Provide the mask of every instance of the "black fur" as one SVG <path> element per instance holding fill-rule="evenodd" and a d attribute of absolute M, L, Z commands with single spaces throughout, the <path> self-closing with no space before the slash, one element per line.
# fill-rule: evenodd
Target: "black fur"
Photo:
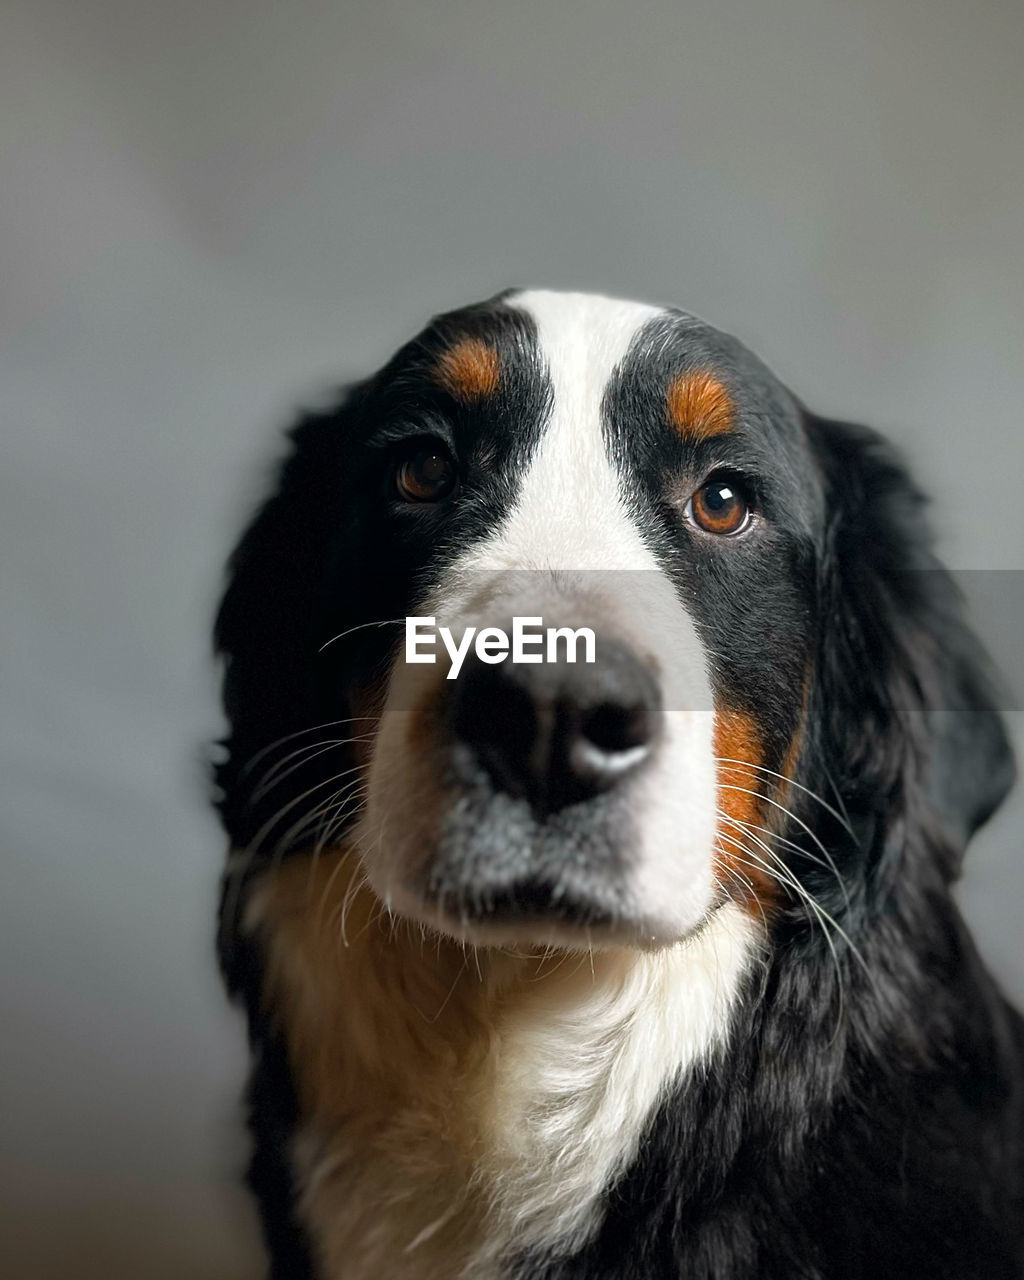
<path fill-rule="evenodd" d="M 547 1280 L 683 1276 L 697 1280 L 880 1280 L 1024 1277 L 1024 1023 L 1002 998 L 977 956 L 950 895 L 968 838 L 1005 796 L 1014 772 L 992 682 L 949 577 L 933 557 L 918 493 L 890 448 L 872 431 L 810 416 L 737 342 L 686 319 L 669 315 L 642 331 L 604 397 L 605 434 L 639 521 L 717 655 L 715 699 L 758 713 L 773 769 L 804 717 L 797 780 L 829 805 L 795 792 L 789 867 L 841 927 L 829 936 L 797 901 L 782 903 L 774 918 L 770 966 L 747 989 L 728 1052 L 675 1090 L 652 1118 L 637 1160 L 608 1191 L 604 1221 L 593 1241 L 572 1256 L 511 1259 L 509 1275 Z M 499 301 L 443 318 L 333 411 L 300 422 L 276 491 L 237 549 L 217 626 L 231 732 L 218 777 L 220 811 L 233 843 L 250 857 L 225 879 L 220 953 L 230 992 L 247 1006 L 255 1061 L 248 1099 L 256 1147 L 250 1178 L 261 1205 L 275 1278 L 312 1277 L 309 1247 L 296 1223 L 287 1149 L 298 1116 L 283 1045 L 262 1009 L 259 950 L 239 929 L 248 883 L 270 859 L 303 847 L 303 804 L 280 817 L 281 806 L 347 766 L 348 746 L 298 767 L 274 793 L 259 795 L 258 781 L 314 728 L 352 714 L 353 698 L 386 674 L 395 638 L 383 627 L 364 627 L 322 650 L 330 638 L 366 622 L 404 616 L 450 555 L 499 521 L 540 438 L 551 394 L 529 321 Z M 767 522 L 765 536 L 740 552 L 696 551 L 678 517 L 673 487 L 693 485 L 711 461 L 747 475 Z M 466 465 L 466 497 L 456 510 L 394 513 L 383 498 L 389 439 L 426 430 L 450 438 Z M 664 429 L 664 383 L 680 367 L 713 367 L 738 403 L 739 427 L 727 437 L 693 447 Z M 445 342 L 463 333 L 483 335 L 503 350 L 503 393 L 485 408 L 456 406 L 424 373 Z"/>
<path fill-rule="evenodd" d="M 968 1280 L 1024 1276 L 1024 1021 L 1002 998 L 979 958 L 949 892 L 968 835 L 992 812 L 1012 782 L 1011 758 L 982 657 L 959 616 L 953 582 L 932 558 L 916 491 L 887 445 L 866 429 L 808 418 L 808 433 L 826 478 L 829 518 L 819 560 L 818 648 L 811 717 L 815 740 L 804 750 L 801 776 L 807 786 L 835 797 L 853 833 L 806 802 L 796 812 L 814 828 L 843 872 L 843 886 L 819 866 L 815 891 L 851 939 L 834 938 L 837 957 L 797 908 L 777 922 L 770 970 L 748 996 L 730 1052 L 697 1080 L 687 1079 L 652 1120 L 637 1161 L 610 1192 L 603 1229 L 586 1249 L 565 1260 L 522 1258 L 520 1275 L 551 1280 L 686 1276 L 699 1280 L 867 1280 L 915 1276 Z"/>

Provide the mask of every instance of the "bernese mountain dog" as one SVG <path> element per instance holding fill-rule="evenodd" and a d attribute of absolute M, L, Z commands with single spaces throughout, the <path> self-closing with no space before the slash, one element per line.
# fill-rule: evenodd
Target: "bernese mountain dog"
<path fill-rule="evenodd" d="M 250 1172 L 276 1280 L 923 1280 L 1024 1277 L 1024 1026 L 981 963 L 952 896 L 966 842 L 1007 793 L 1014 771 L 991 675 L 924 529 L 921 497 L 890 447 L 872 430 L 812 415 L 740 342 L 684 312 L 578 294 L 521 290 L 441 316 L 335 405 L 299 420 L 274 490 L 235 550 L 216 627 L 229 732 L 217 771 L 218 805 L 231 842 L 221 901 L 219 952 L 229 991 L 246 1009 L 254 1062 L 247 1097 L 254 1152 Z M 478 639 L 454 664 L 441 641 L 415 662 L 406 643 L 410 617 Z M 501 642 L 516 618 L 555 629 L 555 648 L 513 662 Z M 569 647 L 580 627 L 597 638 L 593 663 Z"/>

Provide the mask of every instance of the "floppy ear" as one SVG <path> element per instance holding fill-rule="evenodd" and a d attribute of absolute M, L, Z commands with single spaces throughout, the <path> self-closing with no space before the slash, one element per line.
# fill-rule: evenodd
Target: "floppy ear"
<path fill-rule="evenodd" d="M 275 757 L 260 757 L 259 770 L 251 770 L 254 757 L 282 739 L 348 713 L 343 702 L 333 705 L 324 696 L 324 664 L 319 654 L 329 609 L 332 621 L 358 592 L 341 588 L 325 599 L 329 584 L 339 576 L 337 547 L 358 544 L 346 535 L 354 518 L 351 490 L 358 481 L 347 464 L 345 447 L 357 409 L 358 391 L 354 389 L 338 409 L 305 417 L 290 431 L 291 451 L 278 470 L 272 495 L 253 518 L 228 563 L 227 583 L 215 624 L 215 648 L 224 661 L 223 700 L 230 730 L 224 744 L 228 756 L 216 768 L 220 813 L 235 846 L 246 846 L 266 819 L 267 806 L 253 803 L 249 795 Z M 305 739 L 282 742 L 281 751 L 295 750 Z M 280 789 L 268 798 L 274 806 L 281 807 Z M 306 775 L 300 770 L 291 778 L 297 788 Z M 336 772 L 341 768 L 336 754 L 330 762 Z"/>
<path fill-rule="evenodd" d="M 897 816 L 909 822 L 932 819 L 944 835 L 954 875 L 966 840 L 997 808 L 1014 780 L 1014 764 L 986 656 L 964 619 L 963 603 L 951 576 L 935 558 L 924 516 L 924 502 L 892 448 L 870 429 L 807 416 L 808 438 L 825 476 L 826 527 L 820 556 L 818 690 L 826 760 L 847 801 L 871 812 L 888 827 Z"/>

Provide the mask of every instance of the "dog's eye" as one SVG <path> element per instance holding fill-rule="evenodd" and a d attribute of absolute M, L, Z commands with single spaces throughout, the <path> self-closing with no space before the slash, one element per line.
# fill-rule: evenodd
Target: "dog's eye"
<path fill-rule="evenodd" d="M 685 509 L 685 515 L 694 523 L 707 532 L 720 535 L 736 535 L 748 526 L 751 516 L 750 505 L 741 484 L 733 478 L 720 477 L 708 481 L 691 496 Z"/>
<path fill-rule="evenodd" d="M 438 440 L 421 440 L 412 446 L 407 455 L 399 460 L 395 473 L 395 486 L 399 496 L 403 501 L 411 503 L 436 503 L 451 495 L 457 484 L 457 471 L 453 460 L 445 444 Z"/>

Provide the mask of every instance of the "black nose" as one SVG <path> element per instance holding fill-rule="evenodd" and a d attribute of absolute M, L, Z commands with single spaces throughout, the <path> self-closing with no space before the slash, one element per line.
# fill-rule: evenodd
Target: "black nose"
<path fill-rule="evenodd" d="M 608 640 L 597 643 L 595 662 L 516 664 L 507 659 L 499 664 L 486 664 L 474 655 L 467 659 L 453 689 L 451 712 L 455 735 L 471 748 L 499 788 L 516 797 L 525 797 L 537 813 L 547 814 L 607 790 L 638 769 L 650 753 L 662 723 L 660 688 L 648 668 L 624 645 Z"/>

